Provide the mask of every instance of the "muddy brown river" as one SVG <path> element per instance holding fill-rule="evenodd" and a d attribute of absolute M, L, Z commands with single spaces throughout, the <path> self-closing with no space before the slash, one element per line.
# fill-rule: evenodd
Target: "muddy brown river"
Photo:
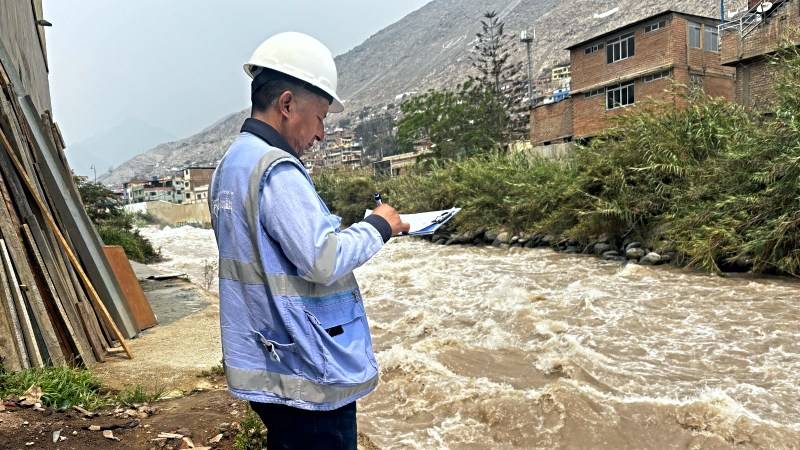
<path fill-rule="evenodd" d="M 359 425 L 381 449 L 553 449 L 657 449 L 800 448 L 800 283 L 786 278 L 721 277 L 662 267 L 657 268 L 604 262 L 592 257 L 561 254 L 542 249 L 510 249 L 435 246 L 419 240 L 394 239 L 377 257 L 356 272 L 362 287 L 381 369 L 381 383 L 376 391 L 359 403 Z M 167 264 L 200 277 L 203 258 L 214 258 L 212 232 L 187 228 L 160 231 L 148 228 L 144 231 L 174 260 Z"/>

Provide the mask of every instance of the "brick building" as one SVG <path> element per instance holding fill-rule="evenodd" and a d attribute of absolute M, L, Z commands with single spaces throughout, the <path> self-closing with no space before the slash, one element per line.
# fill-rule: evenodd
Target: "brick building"
<path fill-rule="evenodd" d="M 670 10 L 627 25 L 569 47 L 571 63 L 571 98 L 564 102 L 536 107 L 531 116 L 531 140 L 535 145 L 593 137 L 607 127 L 611 118 L 647 98 L 659 98 L 680 102 L 666 93 L 674 81 L 686 85 L 700 85 L 709 95 L 733 98 L 734 70 L 721 65 L 718 30 L 719 20 Z M 571 130 L 567 121 L 571 115 Z"/>
<path fill-rule="evenodd" d="M 769 113 L 774 96 L 773 89 L 776 68 L 770 64 L 769 58 L 779 49 L 783 42 L 791 41 L 795 44 L 800 44 L 797 31 L 800 27 L 800 1 L 795 0 L 775 1 L 771 2 L 771 7 L 767 8 L 758 0 L 749 0 L 750 9 L 720 27 L 722 42 L 722 64 L 735 68 L 736 72 L 735 99 L 741 104 L 764 113 Z"/>

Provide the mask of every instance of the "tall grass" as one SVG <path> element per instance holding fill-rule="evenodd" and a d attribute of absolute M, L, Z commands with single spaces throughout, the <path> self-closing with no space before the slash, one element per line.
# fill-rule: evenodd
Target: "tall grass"
<path fill-rule="evenodd" d="M 0 401 L 10 396 L 22 396 L 31 386 L 39 386 L 42 390 L 41 400 L 43 405 L 58 409 L 66 409 L 78 405 L 89 410 L 95 410 L 103 407 L 117 405 L 129 405 L 152 402 L 158 400 L 163 395 L 161 391 L 151 392 L 139 385 L 129 387 L 118 393 L 112 392 L 104 388 L 99 380 L 87 369 L 60 366 L 54 367 L 29 369 L 17 372 L 4 371 L 0 366 Z"/>

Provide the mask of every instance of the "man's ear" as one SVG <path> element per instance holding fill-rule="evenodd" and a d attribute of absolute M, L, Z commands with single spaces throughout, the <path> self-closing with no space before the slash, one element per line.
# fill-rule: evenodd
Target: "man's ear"
<path fill-rule="evenodd" d="M 287 118 L 289 114 L 294 106 L 293 104 L 294 96 L 293 92 L 286 90 L 278 99 L 278 105 L 280 113 Z"/>

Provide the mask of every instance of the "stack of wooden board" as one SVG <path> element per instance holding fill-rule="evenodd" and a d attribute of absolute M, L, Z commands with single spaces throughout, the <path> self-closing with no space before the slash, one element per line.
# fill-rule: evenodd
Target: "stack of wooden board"
<path fill-rule="evenodd" d="M 109 353 L 124 352 L 131 356 L 124 339 L 134 337 L 139 330 L 101 246 L 101 242 L 82 205 L 63 152 L 65 146 L 58 128 L 52 121 L 48 112 L 39 113 L 29 98 L 14 87 L 21 85 L 16 74 L 3 59 L 4 50 L 0 47 L 0 355 L 2 366 L 10 370 L 51 365 L 70 364 L 90 366 L 107 358 Z"/>

